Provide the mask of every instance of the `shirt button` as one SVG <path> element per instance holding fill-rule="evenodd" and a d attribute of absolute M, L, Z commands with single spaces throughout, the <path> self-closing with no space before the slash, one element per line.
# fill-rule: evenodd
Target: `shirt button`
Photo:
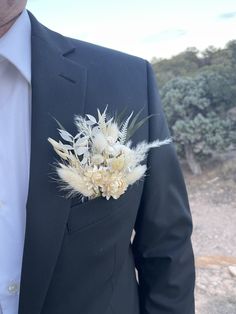
<path fill-rule="evenodd" d="M 16 294 L 17 293 L 19 289 L 17 288 L 19 288 L 17 283 L 12 283 L 8 285 L 8 289 L 7 287 L 9 293 L 12 294 Z"/>

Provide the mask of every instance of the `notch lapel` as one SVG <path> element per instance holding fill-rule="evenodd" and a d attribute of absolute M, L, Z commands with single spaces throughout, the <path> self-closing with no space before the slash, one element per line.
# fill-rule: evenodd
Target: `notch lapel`
<path fill-rule="evenodd" d="M 27 206 L 25 242 L 23 258 L 20 295 L 19 314 L 37 314 L 41 313 L 42 308 L 60 249 L 70 208 L 70 201 L 64 198 L 56 182 L 52 180 L 52 165 L 55 160 L 55 155 L 51 146 L 47 140 L 48 136 L 58 140 L 57 125 L 51 116 L 56 118 L 70 132 L 74 134 L 76 130 L 73 124 L 74 114 L 84 115 L 86 81 L 86 69 L 68 58 L 73 54 L 73 48 L 67 40 L 59 35 L 48 30 L 37 22 L 35 18 L 29 13 L 32 27 L 32 106 L 30 176 Z"/>

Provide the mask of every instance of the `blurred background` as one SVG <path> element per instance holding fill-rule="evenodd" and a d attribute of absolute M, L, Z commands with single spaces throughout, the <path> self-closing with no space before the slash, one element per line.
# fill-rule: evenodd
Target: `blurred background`
<path fill-rule="evenodd" d="M 166 0 L 121 0 L 117 1 L 99 0 L 82 1 L 74 0 L 29 0 L 28 9 L 46 26 L 65 35 L 115 49 L 141 57 L 150 61 L 156 73 L 162 102 L 183 170 L 187 186 L 194 224 L 193 243 L 196 259 L 197 274 L 196 295 L 196 314 L 236 314 L 236 4 L 235 0 L 180 0 L 176 1 Z"/>

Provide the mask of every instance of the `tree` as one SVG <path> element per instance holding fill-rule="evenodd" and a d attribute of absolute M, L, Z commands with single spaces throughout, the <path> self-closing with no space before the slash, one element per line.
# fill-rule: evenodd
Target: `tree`
<path fill-rule="evenodd" d="M 226 46 L 226 48 L 229 54 L 229 58 L 231 59 L 233 65 L 235 66 L 236 60 L 236 40 L 232 40 L 228 42 Z"/>
<path fill-rule="evenodd" d="M 153 67 L 155 72 L 158 73 L 158 79 L 160 87 L 164 86 L 165 83 L 174 78 L 179 76 L 183 76 L 195 74 L 198 70 L 201 63 L 201 61 L 199 57 L 199 51 L 194 47 L 192 47 L 187 49 L 183 52 L 175 56 L 170 59 L 164 59 L 160 60 L 156 59 L 156 61 L 153 57 L 152 61 Z"/>
<path fill-rule="evenodd" d="M 209 47 L 205 49 L 202 53 L 202 64 L 203 66 L 208 65 L 208 66 L 212 65 L 214 61 L 213 61 L 218 51 L 218 49 L 213 46 L 209 46 Z"/>
<path fill-rule="evenodd" d="M 220 151 L 225 149 L 230 145 L 231 139 L 228 135 L 232 127 L 232 123 L 226 114 L 225 106 L 229 107 L 228 91 L 223 90 L 228 87 L 226 78 L 218 74 L 209 72 L 205 72 L 198 75 L 193 78 L 189 77 L 172 79 L 161 89 L 161 95 L 165 112 L 170 126 L 171 131 L 178 146 L 178 151 L 184 155 L 191 170 L 195 174 L 201 174 L 201 167 L 199 161 L 205 158 L 213 155 L 215 151 Z"/>
<path fill-rule="evenodd" d="M 223 49 L 210 46 L 201 53 L 195 48 L 188 48 L 183 52 L 169 59 L 153 59 L 153 66 L 156 71 L 164 106 L 172 133 L 177 144 L 177 150 L 180 157 L 186 158 L 190 167 L 194 173 L 201 173 L 200 162 L 204 159 L 208 158 L 216 154 L 223 152 L 230 147 L 234 148 L 236 141 L 236 121 L 235 117 L 236 97 L 236 40 L 231 40 Z"/>

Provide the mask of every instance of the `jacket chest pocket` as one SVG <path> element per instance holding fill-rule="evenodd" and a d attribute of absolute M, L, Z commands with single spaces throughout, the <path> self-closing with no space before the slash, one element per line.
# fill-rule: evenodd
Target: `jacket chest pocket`
<path fill-rule="evenodd" d="M 91 200 L 86 201 L 82 203 L 80 202 L 76 203 L 73 199 L 71 205 L 71 210 L 67 224 L 67 227 L 69 234 L 73 234 L 75 232 L 82 231 L 86 230 L 107 220 L 113 219 L 132 207 L 138 205 L 137 202 L 140 198 L 141 190 L 141 185 L 139 184 L 137 185 L 129 186 L 125 193 L 117 199 L 109 198 L 111 199 L 107 200 L 103 197 L 99 197 Z"/>

